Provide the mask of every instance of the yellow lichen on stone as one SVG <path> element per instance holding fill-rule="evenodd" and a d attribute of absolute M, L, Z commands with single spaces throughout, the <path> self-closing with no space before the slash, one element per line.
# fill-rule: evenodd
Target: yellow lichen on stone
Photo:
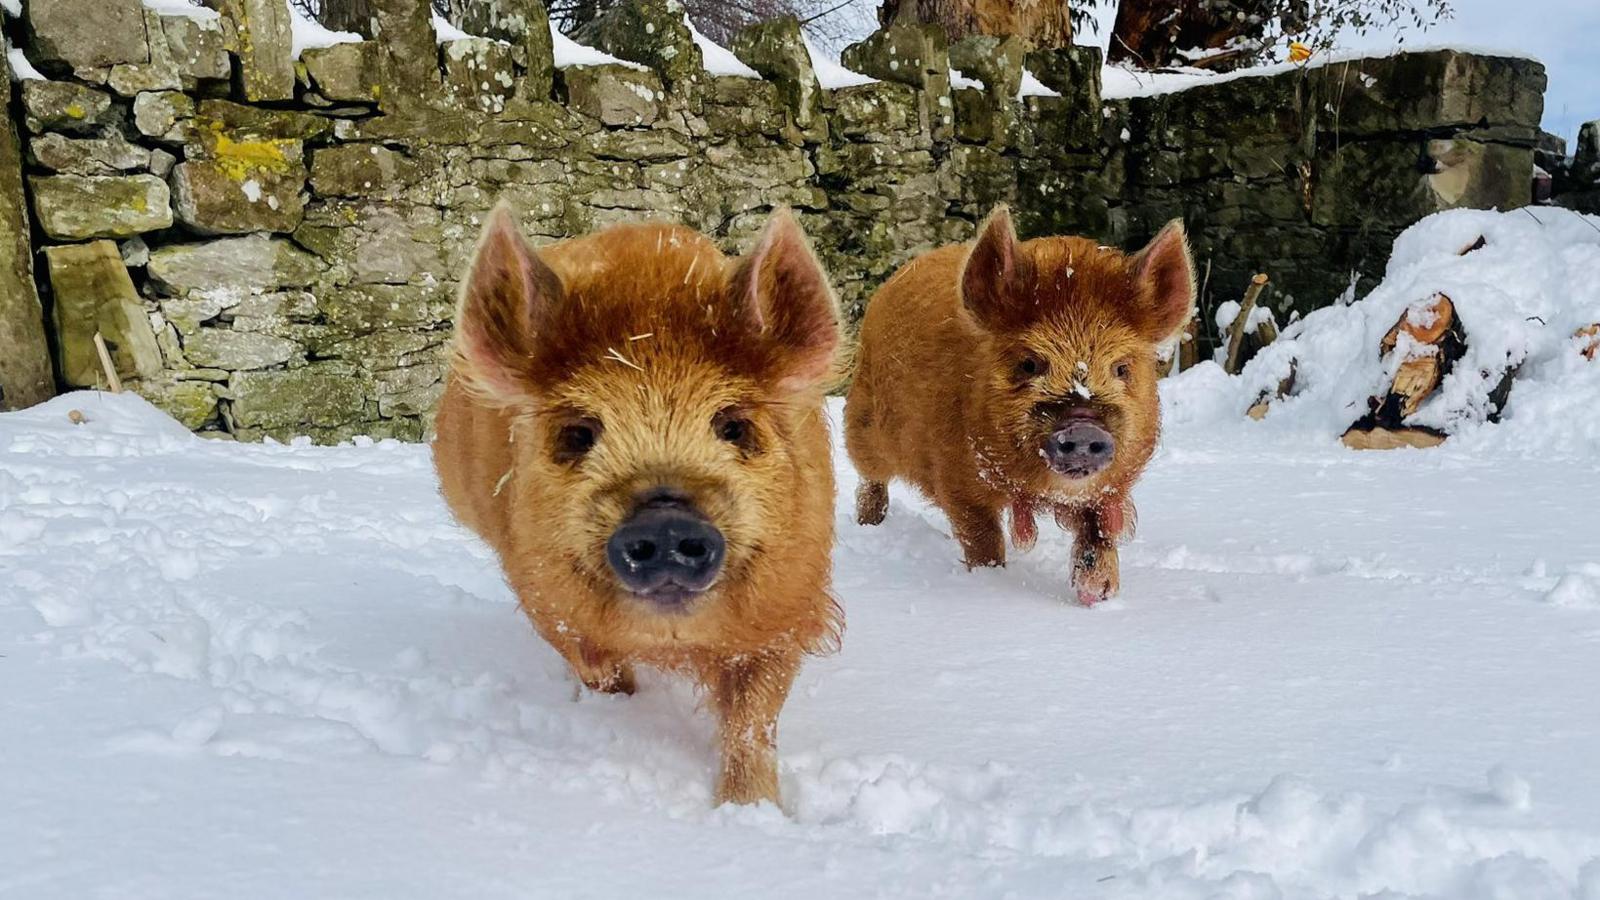
<path fill-rule="evenodd" d="M 214 126 L 214 151 L 218 168 L 231 179 L 242 182 L 255 173 L 265 172 L 277 174 L 287 174 L 292 167 L 286 150 L 296 145 L 297 141 L 268 139 L 236 141 L 220 131 L 220 126 Z"/>
<path fill-rule="evenodd" d="M 79 104 L 74 103 L 67 106 L 65 111 L 68 116 L 75 119 L 81 119 L 85 118 L 87 114 L 85 109 Z"/>

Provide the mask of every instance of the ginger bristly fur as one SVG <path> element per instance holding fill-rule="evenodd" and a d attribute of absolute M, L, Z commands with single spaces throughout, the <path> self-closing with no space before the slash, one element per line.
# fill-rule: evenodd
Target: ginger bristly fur
<path fill-rule="evenodd" d="M 445 498 L 456 516 L 494 548 L 524 611 L 585 685 L 600 691 L 631 692 L 635 663 L 681 672 L 699 682 L 720 719 L 722 762 L 715 798 L 739 803 L 777 799 L 776 721 L 804 655 L 835 647 L 843 619 L 830 591 L 834 480 L 822 395 L 839 345 L 837 302 L 799 227 L 786 211 L 775 212 L 754 248 L 744 258 L 727 259 L 708 238 L 688 228 L 662 224 L 624 225 L 534 251 L 524 240 L 508 208 L 493 212 L 462 292 L 452 373 L 439 408 L 434 455 Z M 607 567 L 606 540 L 647 492 L 662 488 L 684 497 L 726 537 L 726 562 L 714 585 L 680 609 L 664 609 L 624 590 Z M 568 431 L 577 422 L 593 444 L 575 454 Z M 740 429 L 722 426 L 736 416 Z"/>
<path fill-rule="evenodd" d="M 1006 545 L 1001 514 L 1011 511 L 1013 542 L 1024 549 L 1035 540 L 1035 511 L 1050 512 L 1061 526 L 1076 532 L 1073 580 L 1080 602 L 1094 603 L 1115 593 L 1119 585 L 1117 542 L 1130 532 L 1134 514 L 1129 494 L 1156 447 L 1160 427 L 1157 350 L 1188 318 L 1194 299 L 1193 268 L 1181 223 L 1173 222 L 1143 251 L 1130 255 L 1077 236 L 1018 241 L 1004 207 L 992 214 L 973 243 L 943 247 L 910 261 L 871 298 L 861 329 L 857 366 L 846 409 L 846 447 L 862 478 L 857 517 L 867 525 L 883 520 L 888 505 L 887 483 L 898 478 L 920 489 L 946 513 L 969 566 L 1004 565 Z M 1047 466 L 1040 449 L 1064 409 L 1082 410 L 1115 437 L 1116 451 L 1109 465 L 1089 478 L 1066 479 Z"/>

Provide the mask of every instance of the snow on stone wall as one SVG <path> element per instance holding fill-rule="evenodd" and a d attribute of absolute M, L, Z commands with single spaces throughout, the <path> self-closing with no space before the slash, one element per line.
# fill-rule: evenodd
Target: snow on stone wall
<path fill-rule="evenodd" d="M 104 332 L 124 380 L 192 428 L 249 439 L 307 434 L 325 442 L 360 434 L 420 439 L 441 386 L 455 287 L 485 212 L 502 196 L 515 203 L 535 241 L 549 241 L 642 216 L 681 220 L 740 249 L 771 206 L 795 207 L 853 315 L 887 274 L 917 252 L 966 237 L 994 203 L 1011 202 L 1025 233 L 1078 232 L 1133 245 L 1177 215 L 1189 220 L 1211 298 L 1234 299 L 1253 272 L 1267 269 L 1288 292 L 1273 299 L 1309 311 L 1345 291 L 1353 273 L 1379 274 L 1394 235 L 1421 216 L 1452 206 L 1509 207 L 1527 203 L 1544 80 L 1537 63 L 1441 51 L 1249 78 L 1168 95 L 1101 102 L 1099 52 L 1086 48 L 1026 53 L 1017 43 L 977 37 L 948 48 L 939 33 L 909 25 L 880 32 L 836 60 L 816 61 L 797 25 L 775 21 L 748 29 L 706 65 L 706 44 L 666 0 L 623 3 L 569 40 L 552 34 L 539 0 L 472 0 L 455 30 L 439 33 L 419 0 L 376 1 L 377 41 L 315 39 L 282 0 L 217 0 L 218 17 L 138 0 L 58 0 L 28 5 L 7 32 L 45 79 L 13 84 L 42 290 L 56 336 L 55 368 L 64 386 L 91 386 L 100 377 L 86 342 Z"/>

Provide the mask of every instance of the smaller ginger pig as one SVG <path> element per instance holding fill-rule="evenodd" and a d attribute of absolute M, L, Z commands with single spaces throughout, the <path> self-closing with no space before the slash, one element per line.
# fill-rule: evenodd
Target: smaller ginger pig
<path fill-rule="evenodd" d="M 778 802 L 777 721 L 803 657 L 836 644 L 842 616 L 830 592 L 834 481 L 822 400 L 840 338 L 837 302 L 797 223 L 787 211 L 775 212 L 747 256 L 727 259 L 708 238 L 688 228 L 661 224 L 623 225 L 536 251 L 524 240 L 507 206 L 492 213 L 460 295 L 452 372 L 439 408 L 433 452 L 445 499 L 456 517 L 493 547 L 525 614 L 583 684 L 597 692 L 632 693 L 637 664 L 683 673 L 698 682 L 720 721 L 721 768 L 714 789 L 717 802 Z"/>
<path fill-rule="evenodd" d="M 899 478 L 921 490 L 947 515 L 968 567 L 1005 565 L 1006 544 L 1001 515 L 1009 508 L 1012 543 L 1025 550 L 1036 540 L 1035 512 L 1050 512 L 1060 526 L 1075 533 L 1072 579 L 1078 601 L 1090 606 L 1117 593 L 1119 586 L 1118 541 L 1130 534 L 1135 514 L 1129 493 L 1154 452 L 1159 433 L 1158 348 L 1187 321 L 1195 299 L 1193 266 L 1181 220 L 1168 224 L 1145 249 L 1130 255 L 1079 237 L 1051 237 L 1019 242 L 1006 207 L 1000 207 L 982 224 L 976 241 L 931 251 L 903 267 L 871 297 L 861 328 L 858 365 L 845 410 L 846 448 L 861 476 L 856 513 L 861 524 L 879 524 L 887 514 L 889 481 Z"/>

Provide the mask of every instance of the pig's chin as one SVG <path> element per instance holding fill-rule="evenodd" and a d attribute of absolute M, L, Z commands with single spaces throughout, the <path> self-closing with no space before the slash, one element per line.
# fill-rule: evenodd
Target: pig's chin
<path fill-rule="evenodd" d="M 1038 461 L 1042 480 L 1046 487 L 1041 493 L 1064 498 L 1077 497 L 1085 493 L 1096 489 L 1101 485 L 1103 478 L 1115 465 L 1115 459 L 1109 464 L 1096 468 L 1091 467 L 1077 468 L 1069 467 L 1057 468 L 1044 459 L 1042 452 Z"/>
<path fill-rule="evenodd" d="M 642 612 L 653 614 L 672 615 L 686 615 L 701 607 L 716 594 L 721 578 L 703 587 L 670 581 L 646 590 L 636 591 L 628 589 L 619 584 L 615 586 L 617 593 L 626 601 Z"/>

